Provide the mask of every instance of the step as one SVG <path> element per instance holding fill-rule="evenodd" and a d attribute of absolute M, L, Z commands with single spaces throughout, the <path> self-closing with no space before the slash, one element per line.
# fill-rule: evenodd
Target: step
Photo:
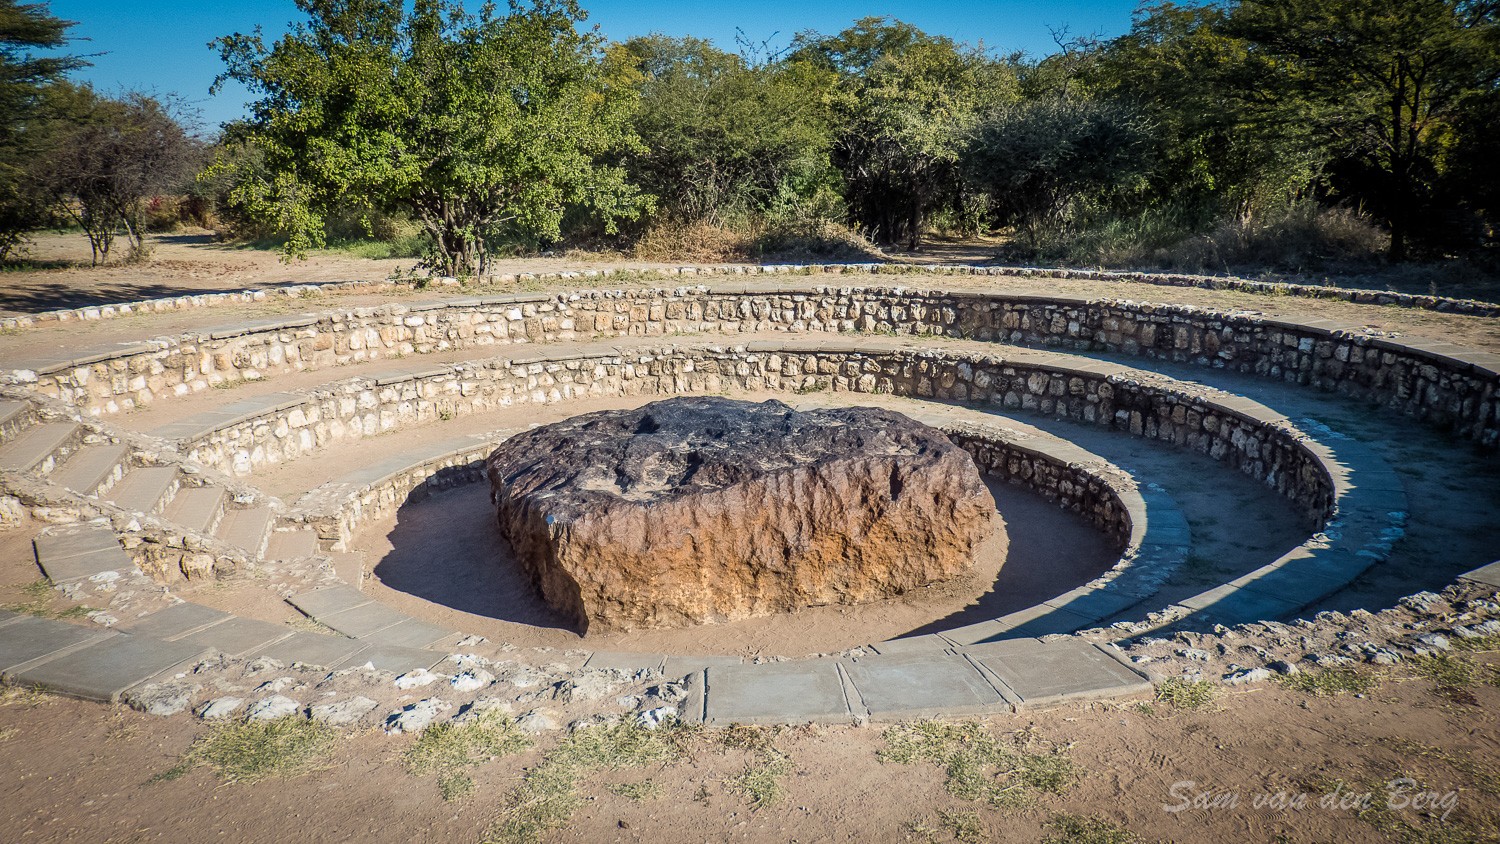
<path fill-rule="evenodd" d="M 84 495 L 93 495 L 108 482 L 120 477 L 122 463 L 130 453 L 128 447 L 121 444 L 86 445 L 72 455 L 49 476 L 53 482 L 65 488 Z"/>
<path fill-rule="evenodd" d="M 105 496 L 107 500 L 128 511 L 135 513 L 159 513 L 172 498 L 177 478 L 176 467 L 160 467 L 140 467 L 129 469 Z"/>
<path fill-rule="evenodd" d="M 275 514 L 269 506 L 227 511 L 215 534 L 227 543 L 245 549 L 255 556 L 261 556 L 265 549 Z"/>
<path fill-rule="evenodd" d="M 80 426 L 72 422 L 51 422 L 34 426 L 25 430 L 18 436 L 0 447 L 0 469 L 25 472 L 33 470 L 43 472 L 49 471 L 59 450 L 65 447 L 80 432 Z"/>
<path fill-rule="evenodd" d="M 294 560 L 307 558 L 319 554 L 319 549 L 316 531 L 310 528 L 301 528 L 296 530 L 286 531 L 273 531 L 267 546 L 265 560 Z"/>
<path fill-rule="evenodd" d="M 26 402 L 16 401 L 0 401 L 0 441 L 8 441 L 16 436 L 25 428 L 31 417 L 29 406 Z"/>
<path fill-rule="evenodd" d="M 224 505 L 227 497 L 225 489 L 213 486 L 180 488 L 163 512 L 163 517 L 172 522 L 204 534 L 212 533 L 224 512 Z"/>

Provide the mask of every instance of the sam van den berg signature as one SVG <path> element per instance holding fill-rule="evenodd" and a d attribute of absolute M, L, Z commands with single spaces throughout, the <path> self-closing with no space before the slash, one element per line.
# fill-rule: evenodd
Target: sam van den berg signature
<path fill-rule="evenodd" d="M 1421 790 L 1415 780 L 1408 778 L 1397 778 L 1390 781 L 1383 792 L 1372 791 L 1360 792 L 1345 790 L 1341 784 L 1332 792 L 1324 794 L 1290 791 L 1244 793 L 1235 791 L 1218 791 L 1199 787 L 1197 782 L 1190 780 L 1178 781 L 1169 788 L 1169 796 L 1173 802 L 1162 803 L 1163 810 L 1172 814 L 1193 810 L 1216 810 L 1233 809 L 1244 806 L 1275 811 L 1301 811 L 1309 809 L 1360 811 L 1382 805 L 1391 810 L 1409 810 L 1436 813 L 1445 822 L 1459 800 L 1457 791 Z"/>

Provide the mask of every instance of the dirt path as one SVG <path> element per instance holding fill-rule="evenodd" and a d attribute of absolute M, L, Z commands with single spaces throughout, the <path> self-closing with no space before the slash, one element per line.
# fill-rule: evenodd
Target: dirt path
<path fill-rule="evenodd" d="M 998 808 L 949 794 L 939 765 L 883 762 L 876 754 L 887 746 L 881 726 L 786 729 L 770 740 L 787 761 L 777 800 L 755 810 L 733 784 L 756 759 L 720 746 L 721 733 L 706 734 L 680 762 L 585 773 L 577 783 L 578 806 L 564 827 L 541 838 L 549 842 L 768 842 L 1039 841 L 1059 814 L 1099 817 L 1150 842 L 1494 841 L 1500 814 L 1500 723 L 1489 715 L 1500 706 L 1500 688 L 1475 684 L 1469 705 L 1436 693 L 1431 681 L 1394 671 L 1369 695 L 1321 698 L 1271 685 L 1226 695 L 1203 709 L 1179 710 L 1165 705 L 1089 704 L 989 721 L 994 736 L 1022 733 L 1033 745 L 1061 747 L 1074 768 L 1061 794 L 1035 793 L 1016 808 Z M 476 790 L 459 802 L 443 802 L 433 775 L 418 777 L 404 771 L 400 756 L 413 739 L 366 733 L 344 737 L 321 769 L 296 779 L 229 785 L 201 766 L 172 781 L 152 781 L 173 767 L 205 725 L 189 718 L 158 719 L 116 707 L 7 691 L 0 714 L 0 827 L 13 842 L 405 841 L 479 842 L 489 824 L 503 816 L 513 789 L 559 739 L 544 736 L 534 749 L 469 769 Z M 1387 808 L 1390 781 L 1401 776 L 1437 796 L 1437 809 Z M 1279 792 L 1307 800 L 1301 809 L 1254 804 Z M 1331 793 L 1351 803 L 1368 792 L 1373 809 L 1362 814 L 1323 799 Z M 955 838 L 945 819 L 972 825 L 968 838 Z M 618 786 L 635 783 L 638 802 Z"/>

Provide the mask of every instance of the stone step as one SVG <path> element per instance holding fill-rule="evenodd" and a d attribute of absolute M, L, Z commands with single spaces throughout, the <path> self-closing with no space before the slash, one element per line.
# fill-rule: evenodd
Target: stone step
<path fill-rule="evenodd" d="M 180 488 L 163 512 L 164 519 L 205 534 L 212 533 L 224 512 L 224 507 L 227 496 L 223 488 L 212 486 Z"/>
<path fill-rule="evenodd" d="M 48 476 L 54 483 L 86 496 L 98 494 L 99 489 L 122 476 L 122 464 L 129 454 L 129 448 L 123 444 L 86 445 L 67 458 L 65 462 Z"/>
<path fill-rule="evenodd" d="M 0 447 L 0 469 L 25 472 L 30 471 L 47 472 L 51 470 L 60 452 L 73 441 L 81 430 L 78 424 L 70 422 L 51 422 L 31 427 Z"/>
<path fill-rule="evenodd" d="M 319 550 L 316 531 L 310 528 L 301 528 L 289 531 L 273 531 L 267 546 L 265 558 L 271 560 L 290 560 L 303 559 L 317 554 Z"/>
<path fill-rule="evenodd" d="M 214 534 L 229 544 L 245 549 L 255 556 L 260 557 L 265 551 L 275 514 L 269 506 L 227 511 Z"/>
<path fill-rule="evenodd" d="M 139 467 L 128 470 L 106 495 L 105 499 L 128 511 L 139 513 L 158 513 L 167 505 L 176 490 L 177 472 L 176 467 L 165 466 L 161 467 Z"/>
<path fill-rule="evenodd" d="M 31 419 L 30 407 L 26 402 L 14 401 L 0 401 L 0 441 L 8 441 L 16 436 L 24 429 Z"/>

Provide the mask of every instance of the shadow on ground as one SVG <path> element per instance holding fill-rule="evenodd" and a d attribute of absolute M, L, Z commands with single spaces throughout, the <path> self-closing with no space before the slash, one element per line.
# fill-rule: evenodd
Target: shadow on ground
<path fill-rule="evenodd" d="M 396 525 L 387 538 L 393 549 L 375 565 L 374 574 L 385 586 L 461 612 L 543 628 L 577 631 L 568 619 L 547 608 L 499 531 L 486 484 L 475 483 L 407 504 L 398 511 Z M 1104 537 L 1081 518 L 1019 488 L 992 482 L 990 486 L 1005 519 L 1009 545 L 1006 561 L 991 587 L 960 611 L 928 623 L 910 633 L 934 632 L 986 620 L 1034 605 L 1088 581 L 1119 559 Z"/>

